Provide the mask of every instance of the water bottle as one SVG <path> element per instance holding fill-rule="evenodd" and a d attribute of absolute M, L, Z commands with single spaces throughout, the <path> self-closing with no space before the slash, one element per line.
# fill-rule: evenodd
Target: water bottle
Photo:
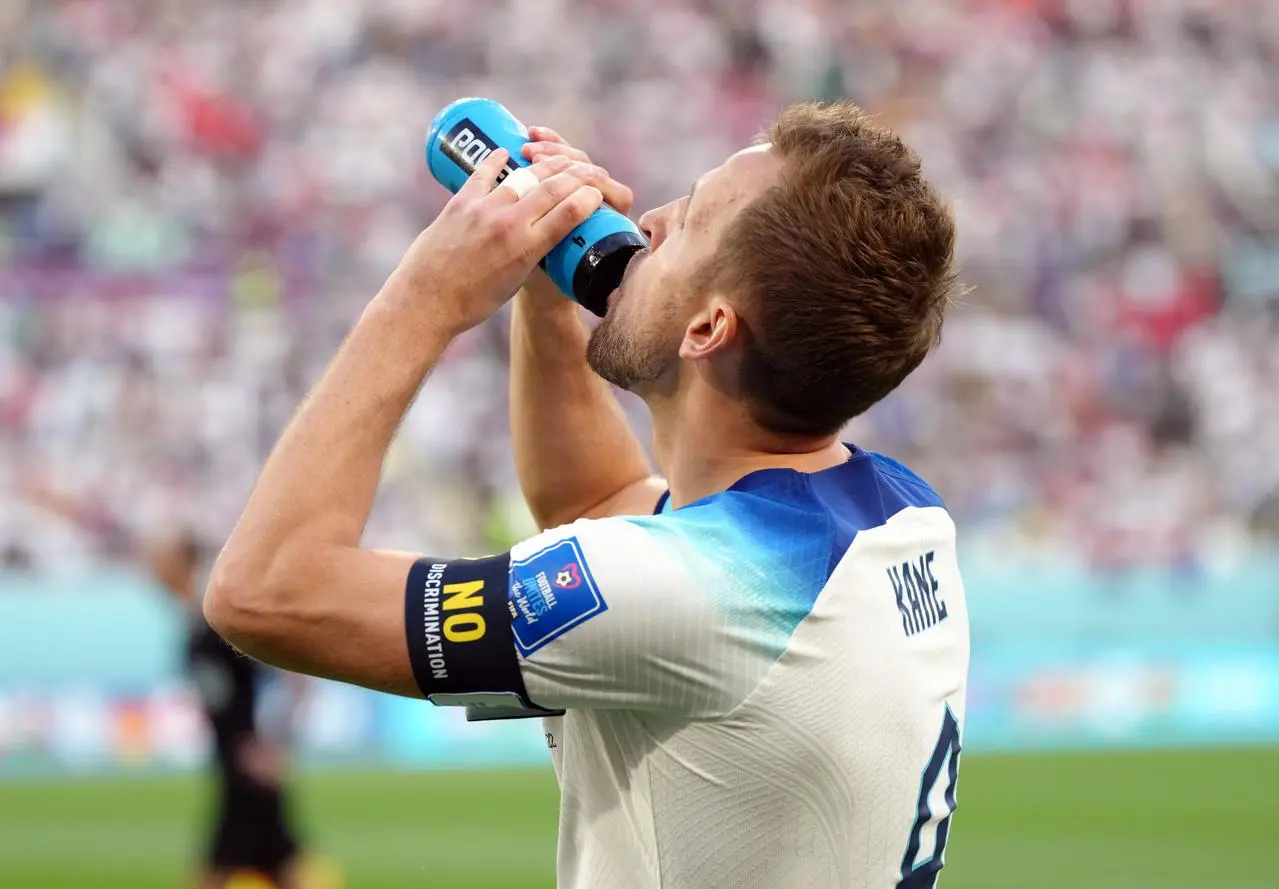
<path fill-rule="evenodd" d="M 606 314 L 608 296 L 620 283 L 628 262 L 637 251 L 647 248 L 647 240 L 630 219 L 605 204 L 575 228 L 538 263 L 561 291 L 598 316 Z M 498 146 L 507 150 L 511 158 L 499 177 L 499 182 L 517 166 L 529 166 L 520 151 L 529 138 L 527 130 L 503 105 L 486 98 L 464 98 L 447 105 L 433 120 L 426 140 L 425 157 L 432 176 L 451 192 L 456 193 L 478 165 Z"/>

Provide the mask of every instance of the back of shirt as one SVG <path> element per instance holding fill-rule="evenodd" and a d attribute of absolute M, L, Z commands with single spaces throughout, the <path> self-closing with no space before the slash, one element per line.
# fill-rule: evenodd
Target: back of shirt
<path fill-rule="evenodd" d="M 956 558 L 954 525 L 937 495 L 905 466 L 856 449 L 847 463 L 814 475 L 775 469 L 751 474 L 724 493 L 652 517 L 585 521 L 541 535 L 511 551 L 508 598 L 522 676 L 531 702 L 566 714 L 544 720 L 562 790 L 558 868 L 560 889 L 690 887 L 834 887 L 927 889 L 941 866 L 955 795 L 968 663 L 968 614 Z"/>

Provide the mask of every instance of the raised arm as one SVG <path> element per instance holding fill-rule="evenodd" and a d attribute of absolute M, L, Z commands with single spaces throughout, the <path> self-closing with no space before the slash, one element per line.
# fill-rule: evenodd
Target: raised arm
<path fill-rule="evenodd" d="M 414 555 L 370 551 L 360 546 L 388 445 L 420 386 L 453 337 L 491 315 L 532 271 L 535 261 L 599 206 L 603 196 L 589 185 L 599 172 L 559 157 L 536 166 L 541 182 L 523 197 L 507 186 L 492 189 L 507 153 L 494 150 L 410 248 L 398 268 L 366 310 L 277 443 L 215 567 L 204 604 L 206 618 L 221 635 L 252 656 L 276 666 L 404 694 L 418 695 L 406 647 L 405 591 Z M 451 601 L 460 608 L 469 599 L 464 592 Z"/>
<path fill-rule="evenodd" d="M 583 517 L 651 513 L 665 485 L 652 477 L 642 448 L 606 382 L 590 371 L 585 359 L 587 332 L 576 305 L 563 297 L 543 275 L 541 281 L 530 282 L 517 296 L 513 315 L 510 419 L 516 466 L 524 496 L 537 523 L 544 529 L 568 523 Z"/>
<path fill-rule="evenodd" d="M 590 370 L 585 360 L 588 332 L 576 305 L 564 298 L 540 270 L 531 277 L 515 300 L 511 334 L 512 348 L 510 419 L 516 466 L 523 493 L 535 519 L 544 530 L 585 517 L 651 513 L 666 485 L 652 475 L 644 451 L 607 383 Z M 532 160 L 559 155 L 586 162 L 586 154 L 565 144 L 553 130 L 534 127 L 524 153 Z M 631 210 L 631 190 L 610 179 L 600 184 L 606 200 L 623 213 Z"/>

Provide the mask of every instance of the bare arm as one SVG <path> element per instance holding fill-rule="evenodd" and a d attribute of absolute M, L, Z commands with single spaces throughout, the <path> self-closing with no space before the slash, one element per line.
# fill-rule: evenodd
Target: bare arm
<path fill-rule="evenodd" d="M 576 306 L 562 296 L 544 276 L 527 284 L 516 298 L 512 323 L 511 426 L 516 466 L 521 486 L 534 518 L 543 529 L 558 526 L 583 517 L 651 513 L 665 486 L 661 480 L 652 478 L 644 452 L 607 383 L 592 372 L 585 361 L 587 331 Z"/>
<path fill-rule="evenodd" d="M 644 451 L 607 383 L 590 371 L 585 359 L 588 334 L 579 309 L 562 295 L 541 271 L 535 272 L 515 299 L 511 334 L 512 350 L 510 420 L 517 473 L 529 508 L 541 528 L 555 527 L 585 517 L 651 513 L 666 485 L 652 475 Z M 530 160 L 559 155 L 585 161 L 586 154 L 568 145 L 552 129 L 531 128 L 532 141 L 524 150 Z M 628 188 L 608 178 L 600 186 L 606 200 L 622 212 L 629 212 L 633 198 Z"/>
<path fill-rule="evenodd" d="M 405 637 L 405 583 L 416 557 L 359 548 L 388 445 L 420 386 L 454 336 L 492 314 L 531 271 L 536 261 L 603 201 L 598 189 L 583 186 L 598 174 L 565 161 L 538 166 L 542 183 L 519 200 L 511 189 L 491 190 L 507 154 L 499 149 L 486 159 L 431 226 L 419 236 L 378 296 L 372 301 L 276 445 L 216 565 L 204 603 L 206 618 L 221 635 L 250 655 L 283 668 L 408 695 L 418 695 Z"/>
<path fill-rule="evenodd" d="M 375 494 L 386 449 L 422 381 L 446 348 L 451 334 L 406 310 L 413 290 L 394 278 L 368 307 L 328 369 L 299 410 L 271 454 L 239 520 L 215 566 L 204 604 L 206 618 L 221 635 L 246 653 L 280 667 L 412 695 L 412 677 L 403 638 L 401 605 L 393 591 L 401 589 L 414 559 L 411 555 L 367 552 L 358 548 Z"/>

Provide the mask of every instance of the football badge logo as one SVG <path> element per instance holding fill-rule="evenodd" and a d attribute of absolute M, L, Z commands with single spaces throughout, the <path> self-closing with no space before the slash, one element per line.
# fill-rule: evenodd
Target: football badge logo
<path fill-rule="evenodd" d="M 569 563 L 556 574 L 554 582 L 556 586 L 564 589 L 570 589 L 577 588 L 581 583 L 581 579 L 577 563 Z"/>

